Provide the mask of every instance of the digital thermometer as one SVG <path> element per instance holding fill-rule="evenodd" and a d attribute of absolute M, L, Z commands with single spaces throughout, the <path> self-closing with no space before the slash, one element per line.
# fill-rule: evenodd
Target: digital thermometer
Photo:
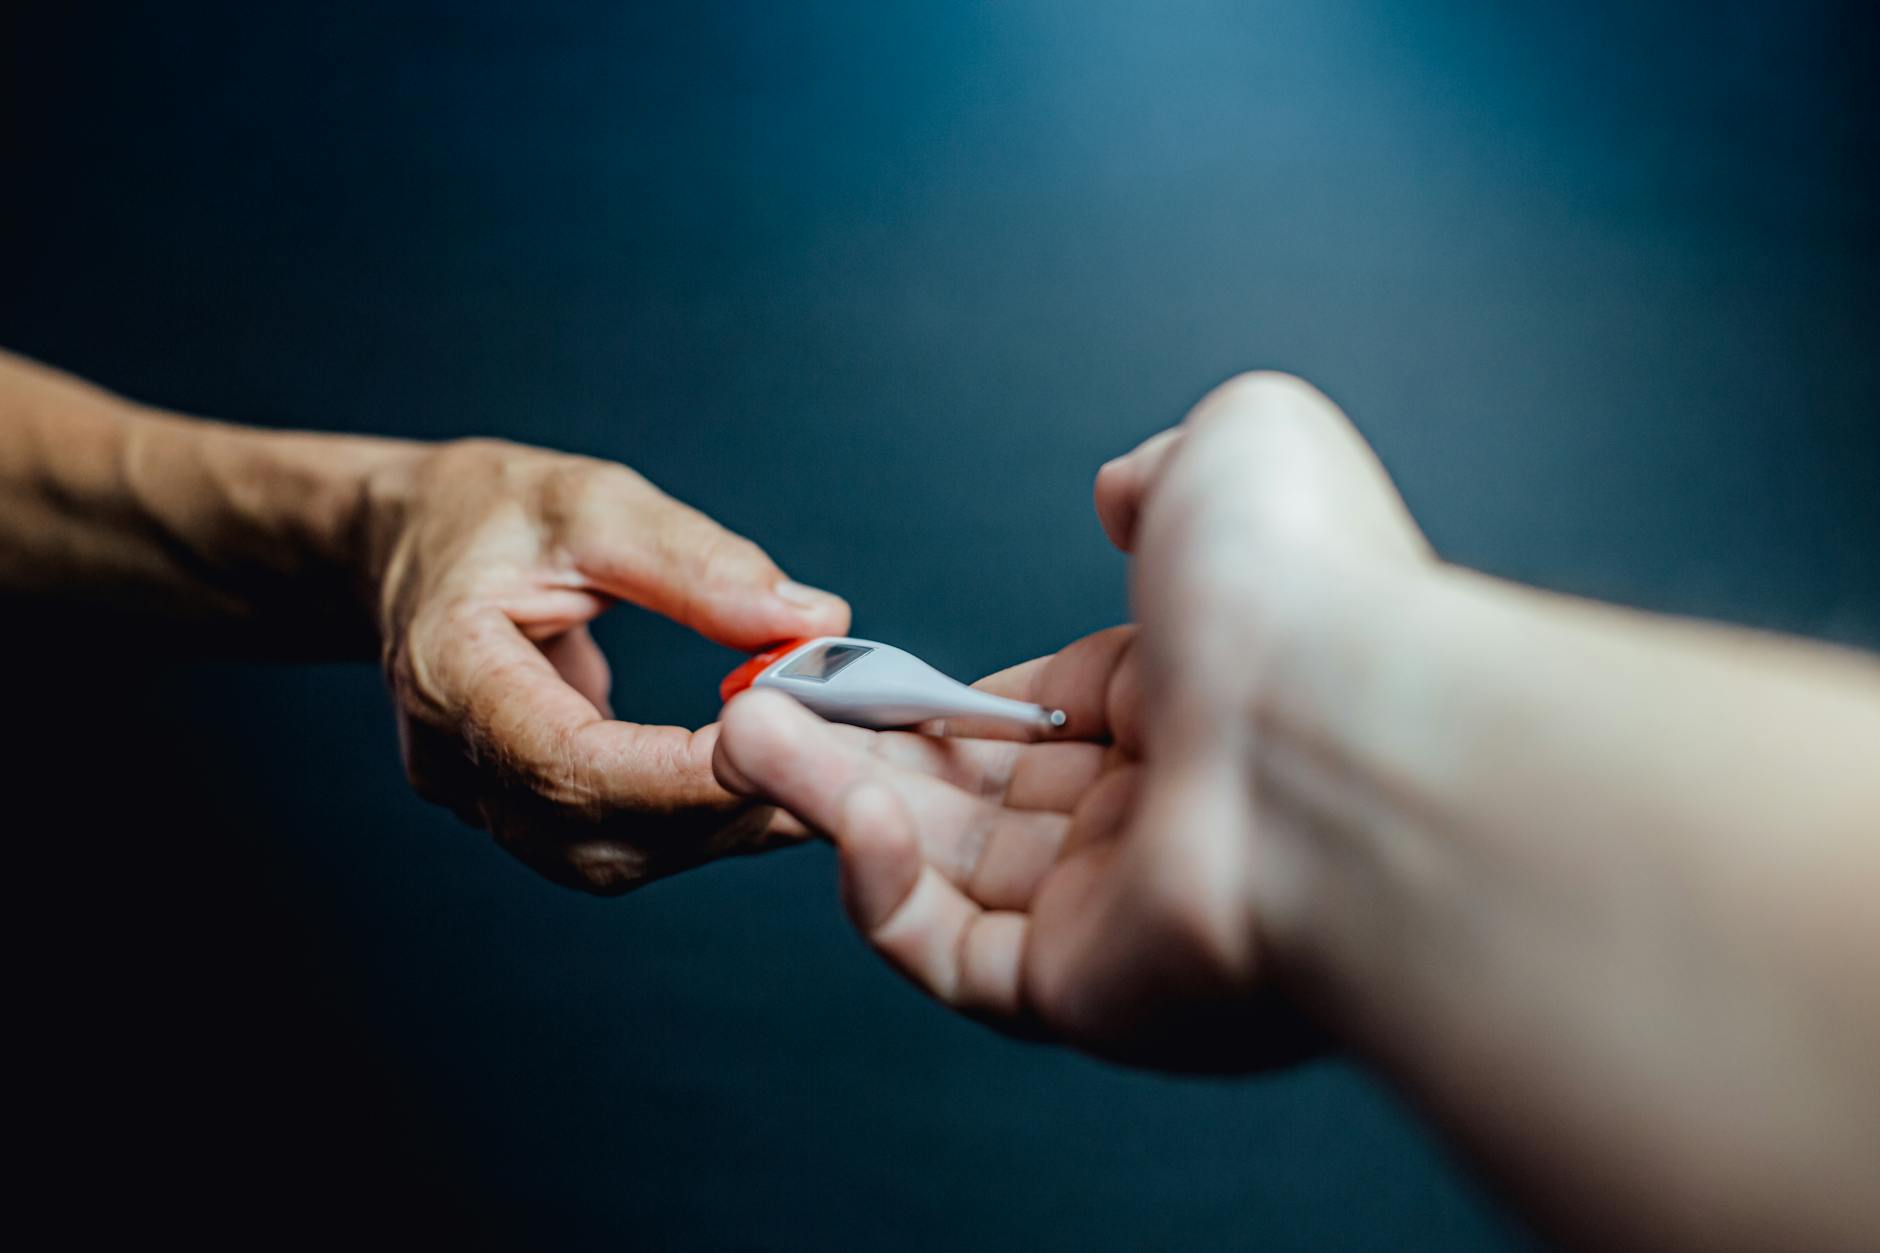
<path fill-rule="evenodd" d="M 904 650 L 870 640 L 829 636 L 788 641 L 751 657 L 725 678 L 718 689 L 724 702 L 751 686 L 781 690 L 827 720 L 877 729 L 910 726 L 936 717 L 988 718 L 1047 732 L 1065 725 L 1065 712 L 982 692 L 950 678 Z"/>

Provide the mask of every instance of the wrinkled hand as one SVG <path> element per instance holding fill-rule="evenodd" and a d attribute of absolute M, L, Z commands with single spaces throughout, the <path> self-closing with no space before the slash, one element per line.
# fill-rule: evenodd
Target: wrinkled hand
<path fill-rule="evenodd" d="M 718 777 L 734 791 L 776 800 L 840 846 L 846 904 L 858 928 L 887 959 L 941 1002 L 1011 1030 L 1056 1038 L 1123 1061 L 1180 1069 L 1244 1069 L 1294 1057 L 1312 1040 L 1298 1018 L 1271 994 L 1275 939 L 1262 904 L 1285 890 L 1286 867 L 1270 836 L 1285 815 L 1259 813 L 1257 737 L 1266 646 L 1285 621 L 1287 576 L 1307 563 L 1427 563 L 1428 549 L 1370 451 L 1340 412 L 1312 388 L 1285 376 L 1251 375 L 1216 389 L 1183 424 L 1106 467 L 1097 481 L 1097 511 L 1114 542 L 1132 552 L 1132 597 L 1141 628 L 1113 628 L 983 682 L 989 690 L 1067 710 L 1063 737 L 1037 744 L 955 737 L 951 740 L 826 725 L 778 693 L 750 692 L 729 707 L 717 753 Z"/>
<path fill-rule="evenodd" d="M 616 464 L 480 439 L 444 445 L 379 473 L 367 487 L 368 581 L 409 777 L 419 793 L 491 832 L 502 846 L 554 881 L 598 893 L 616 893 L 718 856 L 762 848 L 794 828 L 766 807 L 733 798 L 715 783 L 710 766 L 717 725 L 694 730 L 614 720 L 609 704 L 610 668 L 585 625 L 618 599 L 661 613 L 724 645 L 750 650 L 783 638 L 846 631 L 849 608 L 833 595 L 789 583 L 761 550 Z"/>

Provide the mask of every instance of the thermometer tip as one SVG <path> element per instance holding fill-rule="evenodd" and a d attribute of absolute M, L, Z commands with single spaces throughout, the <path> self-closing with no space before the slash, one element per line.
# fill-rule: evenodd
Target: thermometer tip
<path fill-rule="evenodd" d="M 1063 709 L 1051 709 L 1046 716 L 1046 720 L 1052 728 L 1061 728 L 1067 723 L 1067 715 Z"/>

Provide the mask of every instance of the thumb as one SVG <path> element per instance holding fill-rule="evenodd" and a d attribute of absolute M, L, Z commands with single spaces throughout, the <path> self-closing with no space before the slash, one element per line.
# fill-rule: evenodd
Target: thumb
<path fill-rule="evenodd" d="M 834 594 L 790 581 L 759 546 L 661 491 L 631 471 L 610 478 L 607 487 L 586 497 L 566 533 L 570 557 L 595 589 L 673 619 L 715 642 L 747 651 L 786 638 L 845 633 L 851 616 L 847 602 Z"/>

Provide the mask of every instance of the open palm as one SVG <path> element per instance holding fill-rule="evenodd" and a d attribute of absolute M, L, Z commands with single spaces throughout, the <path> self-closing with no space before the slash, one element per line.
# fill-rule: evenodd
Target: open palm
<path fill-rule="evenodd" d="M 1112 628 L 981 682 L 985 689 L 1067 711 L 1067 725 L 1045 742 L 1000 742 L 988 728 L 948 725 L 945 738 L 829 726 L 778 693 L 748 692 L 728 707 L 713 767 L 728 790 L 774 801 L 840 846 L 848 909 L 866 938 L 890 961 L 938 1000 L 1008 1030 L 1059 1039 L 1119 1060 L 1174 1069 L 1249 1069 L 1293 1058 L 1320 1039 L 1274 992 L 1294 980 L 1297 954 L 1278 937 L 1299 934 L 1314 859 L 1300 810 L 1263 794 L 1264 720 L 1285 716 L 1272 702 L 1277 624 L 1296 614 L 1297 570 L 1355 579 L 1365 572 L 1426 570 L 1431 553 L 1375 455 L 1340 410 L 1315 389 L 1292 377 L 1257 372 L 1219 386 L 1185 420 L 1099 472 L 1094 499 L 1106 534 L 1131 557 L 1132 603 L 1140 626 Z"/>
<path fill-rule="evenodd" d="M 1257 952 L 1243 909 L 1210 909 L 1228 883 L 1201 840 L 1176 850 L 1157 832 L 1133 830 L 1140 772 L 1134 627 L 1118 627 L 1084 638 L 1059 652 L 983 679 L 981 689 L 1066 710 L 1067 725 L 1045 742 L 998 740 L 996 728 L 951 724 L 945 737 L 829 725 L 778 693 L 751 691 L 729 706 L 717 757 L 718 774 L 730 789 L 773 799 L 833 840 L 840 849 L 845 903 L 858 929 L 887 960 L 938 1001 L 1014 1034 L 1058 1039 L 1123 1060 L 1181 1069 L 1241 1068 L 1295 1053 L 1302 1037 L 1292 1019 L 1255 995 Z"/>

